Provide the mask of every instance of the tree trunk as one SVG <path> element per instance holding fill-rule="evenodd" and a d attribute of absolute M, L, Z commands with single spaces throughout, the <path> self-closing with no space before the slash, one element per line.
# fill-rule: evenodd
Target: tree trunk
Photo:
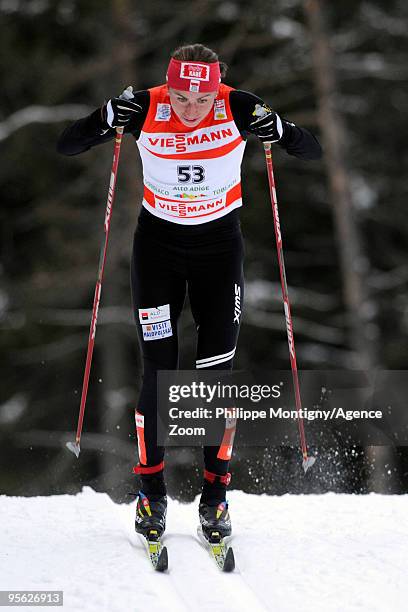
<path fill-rule="evenodd" d="M 355 362 L 351 366 L 368 370 L 376 364 L 377 358 L 373 332 L 374 328 L 370 320 L 372 312 L 363 280 L 368 271 L 368 260 L 364 255 L 355 215 L 346 160 L 347 156 L 346 133 L 341 116 L 336 105 L 336 85 L 334 73 L 333 53 L 330 47 L 328 35 L 321 8 L 321 0 L 306 0 L 304 7 L 311 34 L 312 56 L 314 75 L 317 92 L 318 120 L 322 136 L 324 151 L 324 160 L 328 177 L 330 197 L 333 207 L 335 227 L 339 249 L 342 285 L 345 306 L 347 313 L 350 345 L 356 354 Z"/>
<path fill-rule="evenodd" d="M 350 345 L 357 357 L 351 367 L 367 370 L 371 370 L 377 365 L 376 328 L 371 320 L 372 314 L 375 310 L 369 300 L 363 278 L 369 273 L 369 262 L 364 254 L 356 220 L 346 160 L 347 156 L 346 130 L 336 104 L 336 83 L 334 69 L 333 53 L 329 43 L 329 37 L 323 14 L 321 0 L 305 0 L 304 9 L 311 34 L 311 46 L 315 82 L 317 93 L 318 119 L 322 136 L 330 197 L 333 207 L 335 227 L 339 248 L 342 284 L 344 300 L 347 313 Z M 368 482 L 369 489 L 379 492 L 387 492 L 383 466 L 388 465 L 394 474 L 395 457 L 393 450 L 388 447 L 369 446 L 365 450 L 372 469 Z"/>

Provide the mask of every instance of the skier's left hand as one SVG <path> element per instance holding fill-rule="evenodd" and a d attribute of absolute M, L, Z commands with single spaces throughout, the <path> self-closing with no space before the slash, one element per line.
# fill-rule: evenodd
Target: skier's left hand
<path fill-rule="evenodd" d="M 281 138 L 283 134 L 283 128 L 282 121 L 278 114 L 270 109 L 267 105 L 256 104 L 255 109 L 253 113 L 254 119 L 249 125 L 249 131 L 258 136 L 263 143 L 271 143 L 278 142 Z"/>

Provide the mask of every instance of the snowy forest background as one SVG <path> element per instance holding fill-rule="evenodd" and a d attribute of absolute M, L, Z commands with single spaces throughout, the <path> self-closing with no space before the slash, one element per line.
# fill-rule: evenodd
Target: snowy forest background
<path fill-rule="evenodd" d="M 123 143 L 80 460 L 64 449 L 76 426 L 113 145 L 109 144 L 73 158 L 61 157 L 54 148 L 64 125 L 88 113 L 131 83 L 136 90 L 162 83 L 170 52 L 181 43 L 201 42 L 214 48 L 229 66 L 226 83 L 258 94 L 283 116 L 315 132 L 324 146 L 324 160 L 305 164 L 276 148 L 274 162 L 299 368 L 306 369 L 407 369 L 408 357 L 408 216 L 405 210 L 408 118 L 407 57 L 408 4 L 403 1 L 345 0 L 340 4 L 317 0 L 235 1 L 195 0 L 139 0 L 0 0 L 0 69 L 3 86 L 0 107 L 1 166 L 0 263 L 0 493 L 30 495 L 79 491 L 85 483 L 121 502 L 136 486 L 130 471 L 135 462 L 134 409 L 141 383 L 141 364 L 131 309 L 129 282 L 130 249 L 141 201 L 141 169 L 132 138 Z M 246 243 L 246 305 L 235 366 L 239 368 L 288 369 L 289 361 L 263 152 L 256 139 L 249 139 L 243 169 L 244 206 L 241 217 Z M 338 447 L 319 450 L 319 461 L 304 479 L 298 449 L 276 448 L 237 450 L 233 463 L 233 486 L 251 492 L 272 494 L 328 491 L 397 493 L 408 491 L 408 454 L 404 447 Z M 199 449 L 169 450 L 167 479 L 171 495 L 188 501 L 197 494 L 201 480 L 201 461 Z M 181 367 L 192 367 L 195 345 L 194 325 L 186 303 L 180 330 L 182 343 Z"/>

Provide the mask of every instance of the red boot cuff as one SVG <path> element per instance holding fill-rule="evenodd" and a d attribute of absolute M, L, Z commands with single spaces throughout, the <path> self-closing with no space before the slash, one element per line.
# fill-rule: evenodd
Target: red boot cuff
<path fill-rule="evenodd" d="M 211 483 L 213 483 L 217 481 L 228 486 L 231 480 L 231 473 L 228 472 L 228 473 L 224 475 L 220 475 L 207 471 L 209 470 L 204 470 L 204 478 Z"/>
<path fill-rule="evenodd" d="M 138 465 L 133 467 L 133 470 L 132 470 L 134 474 L 151 474 L 159 472 L 163 470 L 164 468 L 164 461 L 161 462 L 161 463 L 154 466 L 143 466 L 139 464 Z"/>

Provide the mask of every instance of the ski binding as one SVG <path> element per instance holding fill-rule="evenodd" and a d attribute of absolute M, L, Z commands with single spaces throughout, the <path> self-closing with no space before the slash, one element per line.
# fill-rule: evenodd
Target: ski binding
<path fill-rule="evenodd" d="M 152 565 L 155 570 L 159 572 L 165 572 L 168 568 L 168 555 L 166 546 L 163 545 L 160 539 L 156 530 L 150 530 L 145 536 L 140 534 L 143 541 L 150 560 Z"/>
<path fill-rule="evenodd" d="M 197 527 L 197 533 L 200 540 L 204 546 L 210 553 L 219 569 L 225 572 L 232 572 L 235 568 L 235 561 L 232 547 L 228 546 L 228 542 L 229 538 L 222 538 L 218 531 L 214 530 L 208 538 L 203 533 L 201 526 Z"/>

